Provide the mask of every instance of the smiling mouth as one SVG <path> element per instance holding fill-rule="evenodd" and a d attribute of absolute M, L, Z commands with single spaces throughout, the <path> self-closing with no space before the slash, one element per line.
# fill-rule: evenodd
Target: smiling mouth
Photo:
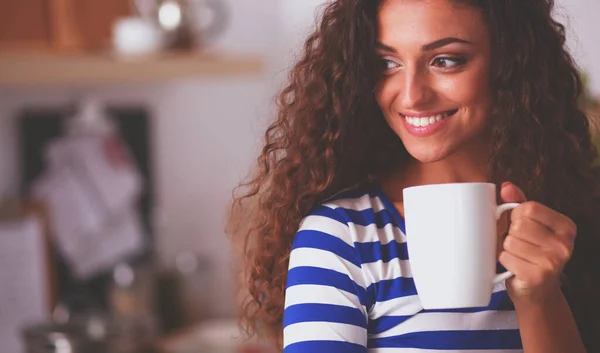
<path fill-rule="evenodd" d="M 443 113 L 439 113 L 434 115 L 429 116 L 417 117 L 413 117 L 401 114 L 400 114 L 406 121 L 409 124 L 416 127 L 425 127 L 431 125 L 429 124 L 434 124 L 450 117 L 457 113 L 458 109 L 454 109 L 456 110 L 451 110 Z"/>

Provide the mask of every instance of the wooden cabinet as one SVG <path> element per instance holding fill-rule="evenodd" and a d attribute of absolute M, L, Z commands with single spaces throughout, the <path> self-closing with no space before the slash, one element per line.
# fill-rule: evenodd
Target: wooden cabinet
<path fill-rule="evenodd" d="M 0 0 L 0 49 L 46 49 L 69 50 L 100 50 L 109 48 L 113 24 L 116 19 L 131 14 L 130 0 Z"/>
<path fill-rule="evenodd" d="M 48 8 L 48 0 L 0 0 L 0 49 L 9 48 L 47 48 L 51 41 L 51 26 Z"/>

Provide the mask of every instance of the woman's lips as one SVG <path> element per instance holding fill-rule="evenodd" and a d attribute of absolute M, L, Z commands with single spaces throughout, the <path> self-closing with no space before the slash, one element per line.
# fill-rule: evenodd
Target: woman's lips
<path fill-rule="evenodd" d="M 411 135 L 419 137 L 424 137 L 432 134 L 444 126 L 451 117 L 455 115 L 458 110 L 445 111 L 447 112 L 428 115 L 429 114 L 420 114 L 417 116 L 411 116 L 400 114 L 407 130 Z"/>

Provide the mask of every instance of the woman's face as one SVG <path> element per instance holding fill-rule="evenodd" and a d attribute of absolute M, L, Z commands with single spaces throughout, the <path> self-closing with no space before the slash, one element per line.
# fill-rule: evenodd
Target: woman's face
<path fill-rule="evenodd" d="M 379 24 L 378 53 L 384 66 L 384 74 L 376 90 L 377 100 L 388 124 L 402 140 L 409 153 L 416 159 L 422 162 L 440 161 L 456 152 L 477 152 L 486 151 L 488 146 L 487 131 L 492 101 L 489 83 L 490 79 L 490 43 L 488 31 L 481 14 L 472 7 L 458 5 L 449 0 L 383 0 L 378 15 Z"/>

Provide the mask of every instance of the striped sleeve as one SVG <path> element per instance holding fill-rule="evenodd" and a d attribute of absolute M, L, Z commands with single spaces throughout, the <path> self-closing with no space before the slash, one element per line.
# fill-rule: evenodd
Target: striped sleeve
<path fill-rule="evenodd" d="M 290 259 L 285 297 L 284 321 L 283 325 L 284 353 L 295 353 L 300 352 L 363 353 L 367 352 L 367 297 L 360 259 L 351 239 L 347 222 L 334 210 L 323 206 L 304 219 L 293 243 Z"/>

